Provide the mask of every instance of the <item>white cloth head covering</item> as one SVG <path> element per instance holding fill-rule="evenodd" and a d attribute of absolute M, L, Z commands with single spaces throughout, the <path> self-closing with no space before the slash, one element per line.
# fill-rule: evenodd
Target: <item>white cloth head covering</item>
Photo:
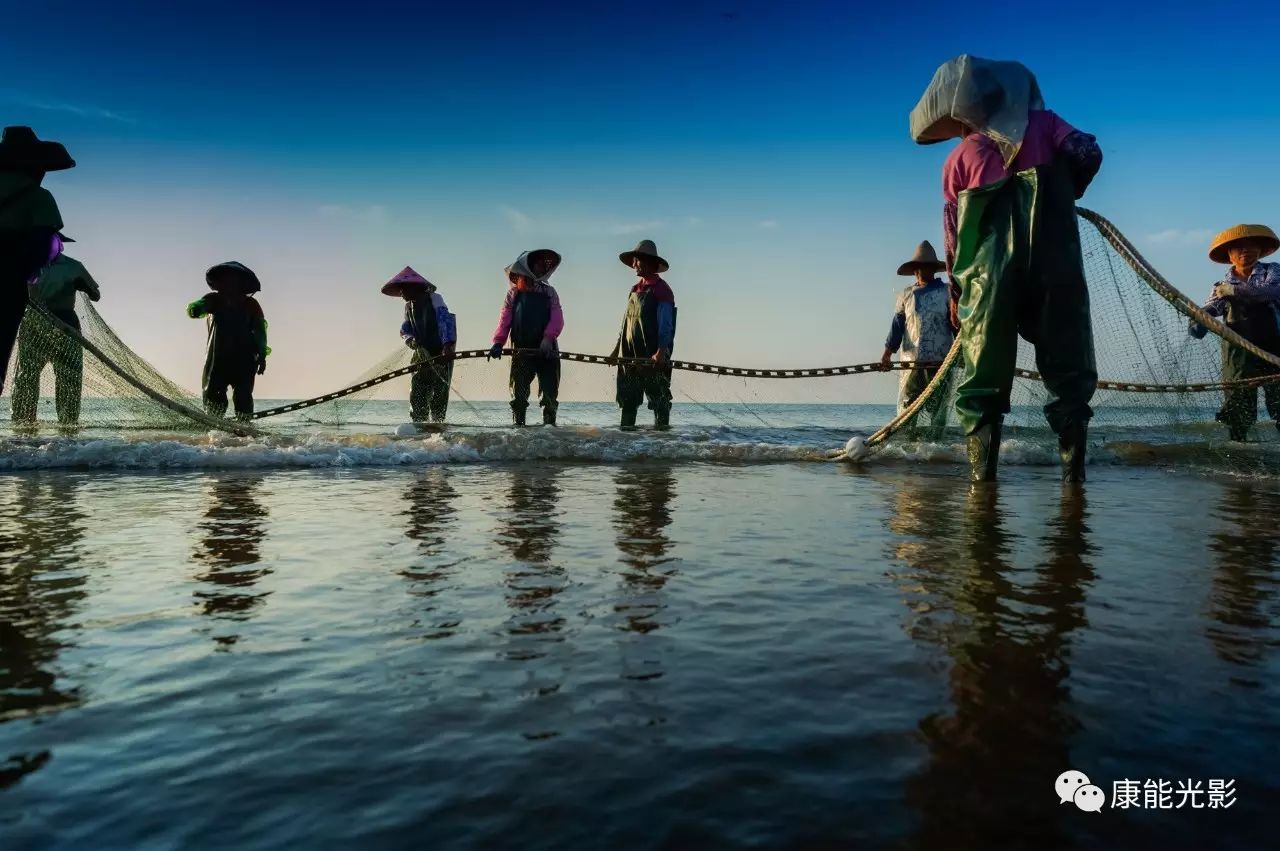
<path fill-rule="evenodd" d="M 561 255 L 551 249 L 537 249 L 537 250 L 522 252 L 512 264 L 506 267 L 505 272 L 509 275 L 514 272 L 532 281 L 545 283 L 556 270 L 561 262 Z M 546 270 L 543 275 L 539 276 L 533 272 L 533 266 L 543 264 Z"/>
<path fill-rule="evenodd" d="M 1006 167 L 1010 165 L 1021 148 L 1031 110 L 1044 110 L 1044 102 L 1034 74 L 1020 62 L 989 60 L 963 54 L 938 67 L 931 82 L 910 115 L 910 133 L 917 143 L 930 144 L 962 136 L 965 124 L 998 144 Z"/>

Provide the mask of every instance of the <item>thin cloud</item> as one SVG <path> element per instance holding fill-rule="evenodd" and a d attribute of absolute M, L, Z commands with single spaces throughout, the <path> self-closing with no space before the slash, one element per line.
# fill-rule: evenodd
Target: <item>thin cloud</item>
<path fill-rule="evenodd" d="M 771 220 L 763 220 L 758 222 L 758 227 L 765 229 L 771 229 L 779 227 L 779 221 L 770 219 Z"/>
<path fill-rule="evenodd" d="M 136 123 L 136 119 L 131 116 L 111 110 L 91 105 L 41 99 L 35 99 L 21 96 L 5 95 L 3 99 L 10 103 L 38 110 L 68 114 L 83 118 L 107 120 L 116 122 L 132 124 Z"/>
<path fill-rule="evenodd" d="M 316 207 L 316 214 L 326 218 L 340 218 L 375 224 L 382 223 L 388 219 L 389 213 L 388 208 L 384 205 L 379 204 L 355 207 L 339 204 L 325 204 Z"/>
<path fill-rule="evenodd" d="M 690 227 L 700 227 L 704 222 L 702 218 L 694 216 L 690 216 L 685 219 L 686 225 Z"/>
<path fill-rule="evenodd" d="M 1178 229 L 1174 228 L 1161 231 L 1148 235 L 1147 240 L 1152 243 L 1157 244 L 1200 245 L 1210 240 L 1213 234 L 1211 229 Z"/>
<path fill-rule="evenodd" d="M 608 230 L 611 234 L 620 235 L 634 234 L 640 232 L 657 230 L 665 227 L 665 222 L 661 221 L 644 221 L 646 222 L 622 223 L 617 223 L 609 226 Z"/>
<path fill-rule="evenodd" d="M 514 230 L 519 233 L 524 233 L 529 231 L 533 227 L 534 221 L 532 217 L 517 209 L 507 206 L 503 206 L 499 208 Z"/>

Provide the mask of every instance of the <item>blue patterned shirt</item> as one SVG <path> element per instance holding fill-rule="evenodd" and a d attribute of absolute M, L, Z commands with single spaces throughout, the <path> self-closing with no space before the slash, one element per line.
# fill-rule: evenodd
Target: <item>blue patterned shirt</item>
<path fill-rule="evenodd" d="M 1274 308 L 1280 311 L 1280 263 L 1268 263 L 1258 262 L 1252 270 L 1247 281 L 1241 278 L 1233 267 L 1228 267 L 1227 271 L 1220 283 L 1231 284 L 1234 289 L 1233 298 L 1246 302 L 1257 303 L 1268 303 Z M 1212 316 L 1221 317 L 1225 314 L 1227 299 L 1212 296 L 1203 304 L 1203 309 Z M 1203 338 L 1208 331 L 1204 326 L 1192 321 L 1189 326 L 1189 331 L 1195 338 Z"/>

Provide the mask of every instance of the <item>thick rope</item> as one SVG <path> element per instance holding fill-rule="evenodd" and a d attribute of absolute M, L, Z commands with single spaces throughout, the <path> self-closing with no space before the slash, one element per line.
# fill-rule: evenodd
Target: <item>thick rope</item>
<path fill-rule="evenodd" d="M 788 369 L 774 370 L 739 368 L 675 360 L 665 363 L 673 369 L 736 377 L 784 379 L 842 376 L 887 371 L 879 362 L 808 369 Z M 353 385 L 313 398 L 256 412 L 255 419 L 280 415 L 312 407 L 339 399 L 420 370 L 449 359 L 448 355 L 441 355 L 411 365 L 395 369 Z M 560 352 L 559 359 L 568 361 L 613 366 L 621 365 L 654 368 L 658 366 L 653 360 L 641 358 L 627 358 L 567 352 Z M 488 357 L 491 350 L 485 349 L 459 351 L 452 355 L 452 360 L 464 360 Z M 504 356 L 541 357 L 538 349 L 503 349 Z M 910 362 L 894 362 L 887 369 L 899 370 L 910 369 L 929 364 Z"/>
<path fill-rule="evenodd" d="M 1092 210 L 1077 207 L 1078 215 L 1092 224 L 1132 270 L 1159 295 L 1179 312 L 1202 325 L 1210 332 L 1280 368 L 1280 356 L 1274 355 L 1252 343 L 1210 315 L 1160 275 L 1110 221 Z M 1192 384 L 1151 384 L 1113 381 L 1101 379 L 1096 383 L 1098 388 L 1127 392 L 1148 393 L 1181 393 L 1222 391 L 1239 388 L 1254 387 L 1280 382 L 1280 373 L 1248 379 Z M 911 405 L 866 439 L 867 446 L 872 448 L 883 443 L 912 418 L 945 383 L 948 373 L 960 352 L 960 339 L 958 335 L 937 375 Z M 1014 375 L 1033 380 L 1041 381 L 1041 376 L 1033 371 L 1017 368 Z"/>
<path fill-rule="evenodd" d="M 1207 313 L 1198 305 L 1166 280 L 1140 253 L 1109 220 L 1094 211 L 1084 208 L 1077 208 L 1078 215 L 1093 224 L 1104 238 L 1142 279 L 1163 298 L 1182 314 L 1202 325 L 1211 333 L 1275 366 L 1280 368 L 1280 356 L 1270 353 L 1244 338 L 1216 318 Z"/>

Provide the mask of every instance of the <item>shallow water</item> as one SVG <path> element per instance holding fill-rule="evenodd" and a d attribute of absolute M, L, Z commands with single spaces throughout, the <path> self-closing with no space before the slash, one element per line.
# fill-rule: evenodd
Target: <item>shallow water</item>
<path fill-rule="evenodd" d="M 830 464 L 529 462 L 400 469 L 11 473 L 0 483 L 0 848 L 338 847 L 955 847 L 1266 847 L 1274 834 L 1263 822 L 1280 800 L 1277 648 L 1280 644 L 1280 495 L 1273 480 L 1196 476 L 1143 468 L 1095 467 L 1085 492 L 1062 491 L 1049 469 L 1011 467 L 998 487 L 971 491 L 952 465 L 852 468 Z M 1084 771 L 1110 795 L 1116 779 L 1236 780 L 1232 808 L 1082 811 L 1058 802 L 1053 780 L 1068 767 Z"/>

